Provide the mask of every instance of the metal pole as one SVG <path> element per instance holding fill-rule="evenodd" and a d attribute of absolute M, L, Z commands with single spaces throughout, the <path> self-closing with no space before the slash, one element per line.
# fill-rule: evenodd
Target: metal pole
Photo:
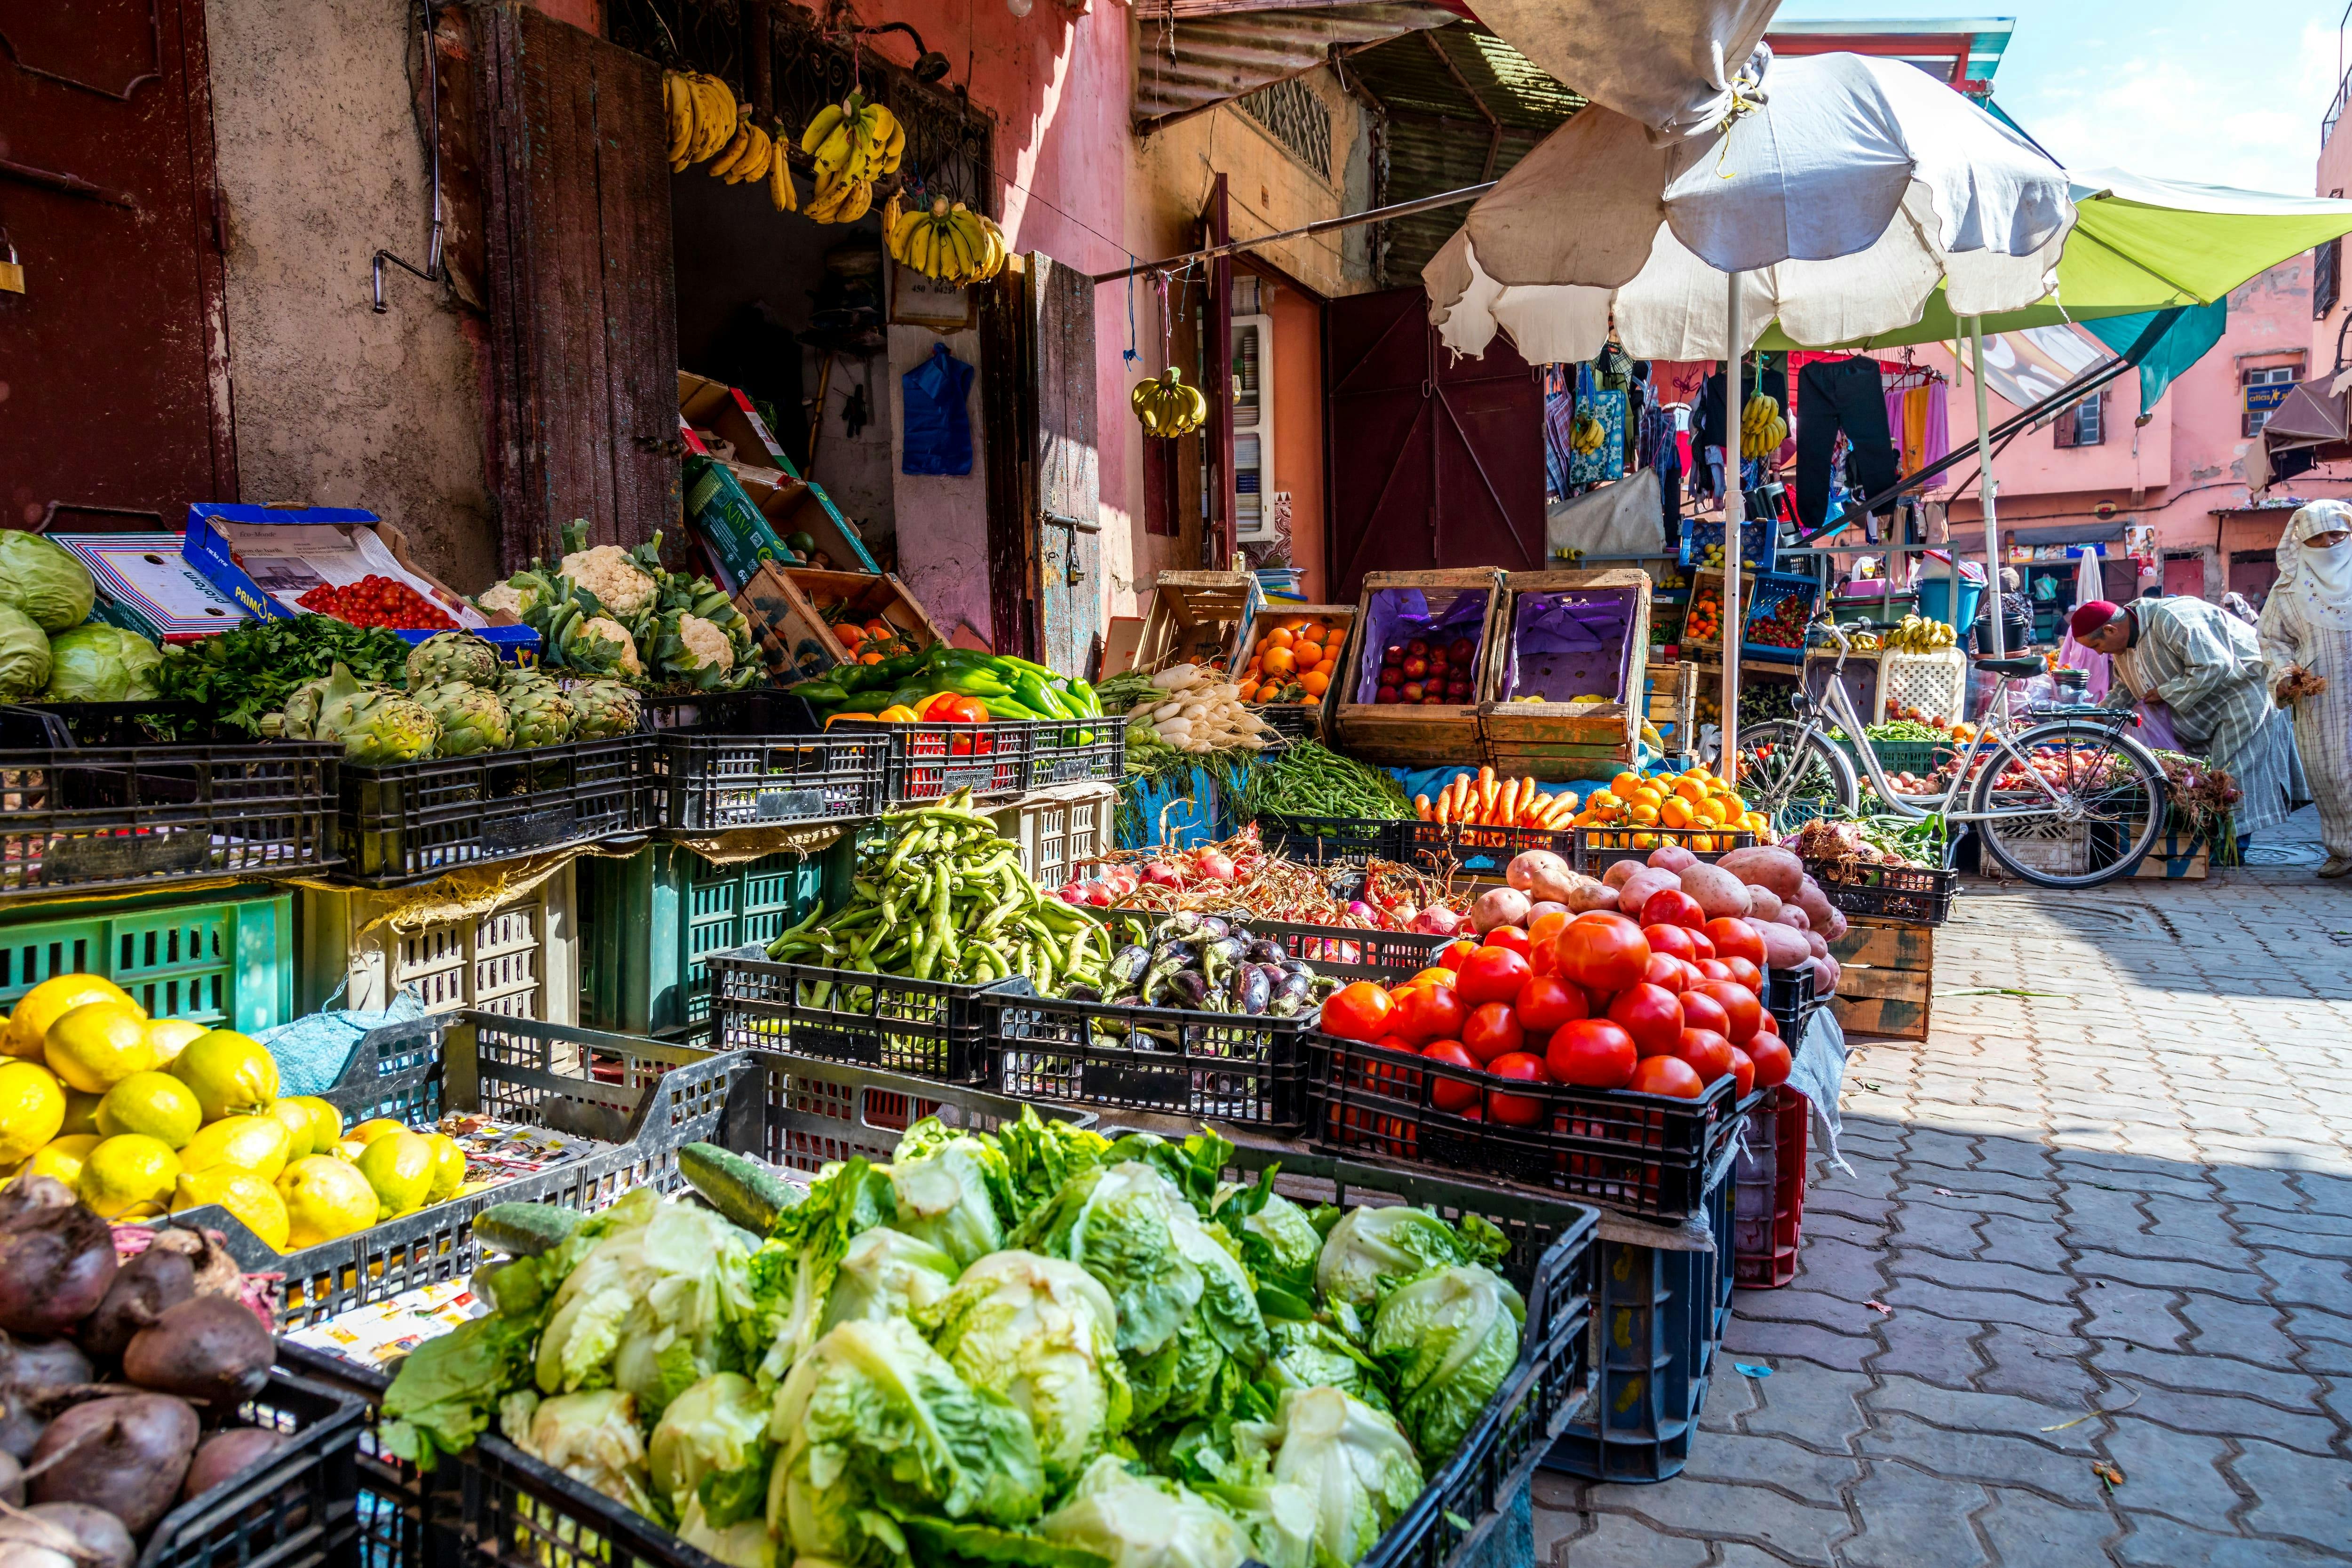
<path fill-rule="evenodd" d="M 1999 544 L 1996 502 L 1997 485 L 1993 476 L 1985 371 L 1984 340 L 1980 316 L 1972 316 L 1970 321 L 1974 384 L 1973 392 L 1979 463 L 1979 496 L 1985 531 L 1986 574 L 1985 595 L 1993 595 L 1997 592 Z M 1989 643 L 1992 658 L 2005 657 L 2004 630 L 1996 598 L 1990 617 Z M 1958 551 L 1953 549 L 1955 577 L 1953 611 L 1957 628 L 1958 615 Z"/>
<path fill-rule="evenodd" d="M 1739 663 L 1744 616 L 1739 595 L 1744 513 L 1740 467 L 1743 367 L 1742 363 L 1743 331 L 1739 272 L 1727 274 L 1725 444 L 1726 486 L 1724 506 L 1725 534 L 1723 608 L 1721 632 L 1723 652 L 1719 773 L 1725 781 L 1735 785 Z"/>

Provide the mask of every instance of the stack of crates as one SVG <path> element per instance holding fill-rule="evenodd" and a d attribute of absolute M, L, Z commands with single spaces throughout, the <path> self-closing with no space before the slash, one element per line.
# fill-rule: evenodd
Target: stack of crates
<path fill-rule="evenodd" d="M 579 1022 L 580 930 L 575 861 L 532 888 L 478 914 L 419 924 L 394 920 L 404 893 L 361 889 L 301 889 L 300 1011 L 310 1012 L 328 1006 L 373 1011 L 388 1007 L 402 992 L 415 995 L 428 1013 L 446 1014 L 469 1008 L 510 1017 L 568 1025 Z"/>
<path fill-rule="evenodd" d="M 10 905 L 0 920 L 0 1006 L 11 1006 L 36 984 L 59 974 L 93 973 L 114 982 L 153 1018 L 179 1018 L 249 1033 L 287 1022 L 295 1015 L 293 896 L 262 884 L 243 884 L 219 894 L 194 900 L 170 894 L 94 901 L 67 900 Z"/>

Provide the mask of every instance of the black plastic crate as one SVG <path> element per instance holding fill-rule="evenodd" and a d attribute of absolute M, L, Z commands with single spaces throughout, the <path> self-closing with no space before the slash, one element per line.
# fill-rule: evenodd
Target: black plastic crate
<path fill-rule="evenodd" d="M 1674 828 L 1660 826 L 1591 826 L 1573 828 L 1570 858 L 1574 869 L 1590 876 L 1601 876 L 1611 865 L 1626 860 L 1645 862 L 1656 849 L 1672 845 L 1688 848 L 1698 859 L 1712 863 L 1734 848 L 1754 847 L 1757 837 L 1749 830 Z"/>
<path fill-rule="evenodd" d="M 987 998 L 1012 987 L 1025 994 L 1029 983 L 1023 977 L 980 984 L 929 981 L 775 962 L 758 944 L 709 955 L 711 1046 L 719 1050 L 766 1050 L 864 1066 L 958 1084 L 978 1084 L 987 1078 Z"/>
<path fill-rule="evenodd" d="M 384 888 L 430 878 L 467 866 L 522 858 L 572 845 L 636 836 L 650 829 L 648 738 L 635 734 L 458 758 L 440 758 L 375 767 L 343 764 L 337 820 L 344 880 Z"/>
<path fill-rule="evenodd" d="M 413 1128 L 431 1128 L 446 1110 L 443 1038 L 450 1016 L 428 1014 L 424 1017 L 372 1030 L 361 1037 L 336 1082 L 317 1095 L 339 1110 L 347 1128 L 371 1120 L 393 1120 Z"/>
<path fill-rule="evenodd" d="M 730 1139 L 727 1145 L 785 1169 L 814 1175 L 826 1165 L 859 1155 L 880 1164 L 891 1161 L 903 1132 L 916 1121 L 934 1115 L 949 1126 L 977 1131 L 992 1130 L 1020 1118 L 1024 1103 L 977 1087 L 920 1081 L 867 1068 L 761 1051 L 750 1054 L 747 1077 L 757 1109 L 754 1118 L 735 1125 L 758 1128 L 756 1137 Z M 1043 1119 L 1091 1128 L 1097 1115 L 1075 1106 L 1038 1103 L 1033 1108 Z"/>
<path fill-rule="evenodd" d="M 700 836 L 741 828 L 871 816 L 883 809 L 889 745 L 887 738 L 844 725 L 821 733 L 739 734 L 697 727 L 657 731 L 653 740 L 654 790 L 661 805 L 659 826 L 673 832 Z"/>
<path fill-rule="evenodd" d="M 1124 778 L 1126 719 L 1120 715 L 1091 718 L 1032 721 L 1028 763 L 1021 788 L 1033 790 L 1063 784 L 1091 782 L 1117 784 Z"/>
<path fill-rule="evenodd" d="M 1549 851 L 1570 860 L 1574 849 L 1571 830 L 1414 821 L 1401 824 L 1401 852 L 1397 858 L 1416 869 L 1436 876 L 1458 875 L 1474 880 L 1501 881 L 1513 858 L 1531 850 Z"/>
<path fill-rule="evenodd" d="M 1037 724 L 1025 721 L 994 721 L 982 724 L 905 722 L 853 720 L 835 722 L 826 733 L 875 737 L 886 745 L 886 776 L 881 805 L 890 806 L 933 804 L 964 788 L 981 798 L 1017 795 L 1028 788 Z"/>
<path fill-rule="evenodd" d="M 1286 745 L 1320 736 L 1320 705 L 1309 707 L 1293 703 L 1247 704 L 1249 711 L 1271 730 L 1279 744 Z"/>
<path fill-rule="evenodd" d="M 1712 1359 L 1723 1338 L 1736 1279 L 1731 1169 L 1727 1159 L 1713 1169 L 1703 1205 L 1713 1243 L 1712 1252 L 1678 1250 L 1612 1237 L 1597 1244 L 1592 1318 L 1595 1395 L 1568 1424 L 1543 1460 L 1543 1468 L 1589 1479 L 1633 1483 L 1663 1481 L 1681 1472 L 1698 1428 Z"/>
<path fill-rule="evenodd" d="M 1795 968 L 1768 968 L 1762 1001 L 1774 1018 L 1793 1055 L 1801 1045 L 1807 1024 L 1812 1016 L 1827 1004 L 1829 997 L 1814 994 L 1815 965 L 1811 960 Z"/>
<path fill-rule="evenodd" d="M 987 997 L 987 1081 L 997 1091 L 1018 1099 L 1150 1111 L 1192 1119 L 1213 1119 L 1278 1133 L 1298 1131 L 1307 1119 L 1306 1038 L 1315 1026 L 1314 1013 L 1288 1018 L 1001 994 Z"/>
<path fill-rule="evenodd" d="M 1937 926 L 1948 920 L 1958 884 L 1958 872 L 1952 868 L 1847 863 L 1807 860 L 1806 867 L 1832 907 L 1848 914 Z"/>
<path fill-rule="evenodd" d="M 310 1381 L 279 1365 L 258 1394 L 239 1406 L 226 1425 L 268 1427 L 286 1433 L 288 1439 L 261 1463 L 235 1480 L 176 1506 L 155 1524 L 137 1559 L 138 1568 L 222 1568 L 228 1564 L 268 1564 L 270 1568 L 315 1568 L 349 1563 L 360 1531 L 356 1453 L 366 1415 L 365 1405 L 327 1384 Z"/>
<path fill-rule="evenodd" d="M 1707 1172 L 1728 1139 L 1736 1116 L 1734 1079 L 1727 1074 L 1696 1100 L 1509 1080 L 1365 1043 L 1317 1033 L 1308 1037 L 1306 1055 L 1312 1103 L 1307 1135 L 1318 1145 L 1418 1163 L 1471 1171 L 1533 1186 L 1554 1188 L 1577 1198 L 1647 1218 L 1681 1218 L 1701 1207 Z M 1538 1110 L 1527 1124 L 1507 1124 L 1492 1114 L 1497 1098 L 1535 1101 Z M 1434 1100 L 1441 1081 L 1477 1096 L 1460 1111 L 1439 1110 Z"/>
<path fill-rule="evenodd" d="M 1458 938 L 1415 932 L 1314 925 L 1252 920 L 1246 922 L 1251 932 L 1280 942 L 1290 955 L 1322 972 L 1353 978 L 1400 981 L 1436 963 L 1438 954 Z"/>
<path fill-rule="evenodd" d="M 1372 860 L 1402 861 L 1402 836 L 1413 825 L 1403 821 L 1259 813 L 1254 819 L 1265 852 L 1306 864 L 1343 864 L 1361 866 Z"/>
<path fill-rule="evenodd" d="M 87 744 L 77 742 L 69 708 L 0 707 L 0 898 L 53 896 L 61 891 L 130 891 L 168 888 L 179 883 L 322 873 L 337 858 L 336 795 L 342 749 L 339 744 L 281 742 L 247 744 Z M 82 730 L 104 737 L 125 733 L 121 725 L 91 720 Z"/>

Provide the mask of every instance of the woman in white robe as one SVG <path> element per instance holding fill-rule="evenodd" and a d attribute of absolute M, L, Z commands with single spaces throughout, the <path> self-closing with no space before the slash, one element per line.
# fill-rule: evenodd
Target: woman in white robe
<path fill-rule="evenodd" d="M 2278 574 L 2258 623 L 2260 644 L 2276 693 L 2295 667 L 2326 679 L 2326 689 L 2293 701 L 2293 723 L 2305 773 L 2317 805 L 2327 858 L 2318 874 L 2330 879 L 2352 873 L 2352 505 L 2322 500 L 2295 510 L 2277 547 Z"/>

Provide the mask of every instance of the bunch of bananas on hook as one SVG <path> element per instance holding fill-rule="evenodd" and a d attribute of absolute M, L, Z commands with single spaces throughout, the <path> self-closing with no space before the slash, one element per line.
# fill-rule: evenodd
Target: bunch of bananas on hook
<path fill-rule="evenodd" d="M 899 169 L 907 139 L 904 127 L 886 105 L 871 102 L 854 91 L 841 104 L 828 104 L 812 119 L 800 138 L 801 149 L 814 159 L 817 185 L 806 214 L 819 223 L 852 223 L 871 209 L 873 182 Z"/>
<path fill-rule="evenodd" d="M 1789 437 L 1789 426 L 1778 399 L 1759 394 L 1750 396 L 1743 408 L 1741 422 L 1741 456 L 1744 460 L 1766 458 L 1775 454 Z"/>
<path fill-rule="evenodd" d="M 1577 455 L 1589 455 L 1598 451 L 1606 440 L 1606 427 L 1601 420 L 1589 414 L 1579 413 L 1572 423 L 1570 436 L 1571 448 Z"/>
<path fill-rule="evenodd" d="M 1131 405 L 1148 437 L 1173 438 L 1198 429 L 1205 420 L 1208 412 L 1205 395 L 1200 388 L 1182 383 L 1178 368 L 1171 366 L 1156 378 L 1139 383 L 1131 391 Z"/>
<path fill-rule="evenodd" d="M 940 195 L 890 219 L 886 216 L 886 242 L 893 259 L 927 276 L 960 287 L 993 279 L 1003 269 L 1008 252 L 1001 229 L 984 216 Z"/>
<path fill-rule="evenodd" d="M 768 132 L 754 123 L 750 105 L 740 103 L 724 82 L 708 74 L 665 71 L 663 79 L 665 110 L 669 134 L 668 155 L 673 173 L 680 173 L 694 163 L 710 160 L 709 174 L 730 184 L 764 184 L 777 211 L 796 211 L 797 202 L 784 151 Z"/>

